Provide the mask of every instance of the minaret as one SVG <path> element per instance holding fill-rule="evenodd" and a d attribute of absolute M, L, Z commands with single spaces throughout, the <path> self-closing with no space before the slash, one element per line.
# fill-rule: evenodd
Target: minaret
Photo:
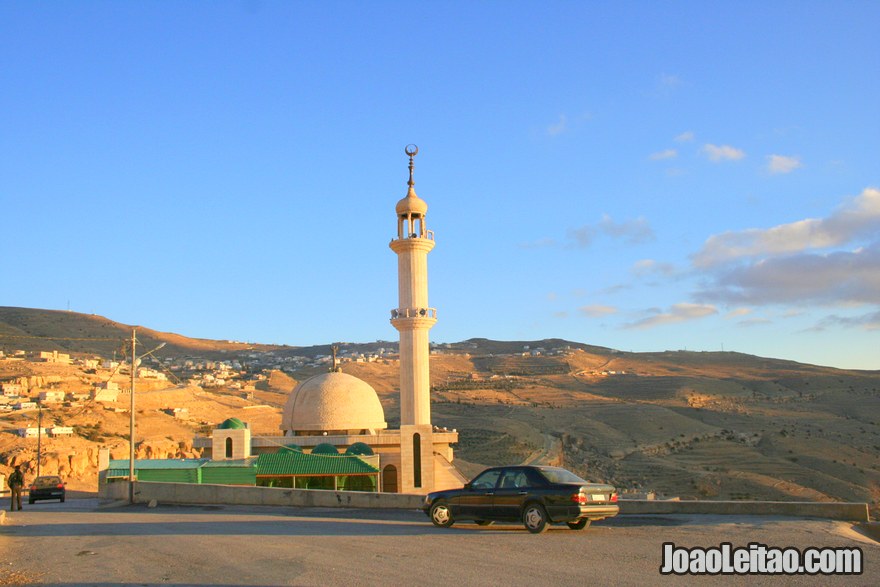
<path fill-rule="evenodd" d="M 429 330 L 436 322 L 436 309 L 428 307 L 427 255 L 434 247 L 434 234 L 426 228 L 425 219 L 427 205 L 414 191 L 413 159 L 418 152 L 416 145 L 408 145 L 404 151 L 409 157 L 409 178 L 407 195 L 396 204 L 397 238 L 391 240 L 390 247 L 398 256 L 399 306 L 391 312 L 391 323 L 400 333 L 399 353 L 400 357 L 401 489 L 404 493 L 430 491 L 433 486 L 434 471 L 433 444 L 430 409 Z"/>

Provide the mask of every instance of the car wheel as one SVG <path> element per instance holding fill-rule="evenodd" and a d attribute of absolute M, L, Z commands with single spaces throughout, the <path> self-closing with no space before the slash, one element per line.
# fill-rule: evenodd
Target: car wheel
<path fill-rule="evenodd" d="M 60 500 L 61 503 L 64 503 L 65 501 L 65 497 L 61 497 Z"/>
<path fill-rule="evenodd" d="M 528 504 L 523 511 L 522 521 L 528 531 L 534 534 L 544 533 L 549 528 L 549 520 L 545 509 L 539 504 Z"/>
<path fill-rule="evenodd" d="M 475 523 L 480 526 L 487 526 L 491 525 L 495 522 L 491 520 L 475 520 Z"/>
<path fill-rule="evenodd" d="M 448 504 L 444 501 L 438 501 L 433 504 L 430 510 L 430 518 L 435 526 L 446 528 L 452 526 L 454 519 Z"/>
<path fill-rule="evenodd" d="M 574 521 L 567 522 L 568 527 L 573 530 L 581 530 L 585 528 L 590 526 L 591 520 L 585 518 Z"/>
<path fill-rule="evenodd" d="M 32 505 L 34 504 L 36 500 L 32 499 L 29 499 L 28 502 L 31 506 Z"/>

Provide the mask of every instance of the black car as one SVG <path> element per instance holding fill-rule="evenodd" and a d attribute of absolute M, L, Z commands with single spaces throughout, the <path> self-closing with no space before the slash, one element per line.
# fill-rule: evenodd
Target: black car
<path fill-rule="evenodd" d="M 550 524 L 564 522 L 572 529 L 584 529 L 593 521 L 616 515 L 619 511 L 617 491 L 611 485 L 589 482 L 563 468 L 544 466 L 511 466 L 486 469 L 462 488 L 428 493 L 422 509 L 436 526 L 448 527 L 458 520 L 472 520 L 481 525 L 487 525 L 495 521 L 521 521 L 530 533 L 543 533 Z"/>
<path fill-rule="evenodd" d="M 39 476 L 34 480 L 29 489 L 29 496 L 28 500 L 30 504 L 34 504 L 37 500 L 60 499 L 60 502 L 64 502 L 66 493 L 65 485 L 59 476 Z"/>

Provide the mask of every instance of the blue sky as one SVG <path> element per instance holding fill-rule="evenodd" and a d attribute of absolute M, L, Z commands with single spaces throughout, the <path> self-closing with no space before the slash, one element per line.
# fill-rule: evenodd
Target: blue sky
<path fill-rule="evenodd" d="M 396 260 L 387 243 L 395 233 L 394 203 L 406 194 L 406 143 L 417 143 L 416 190 L 430 205 L 427 219 L 438 244 L 429 257 L 430 299 L 439 316 L 431 340 L 448 343 L 476 336 L 517 341 L 556 337 L 632 351 L 729 350 L 849 368 L 880 369 L 880 51 L 876 42 L 878 2 L 242 2 L 3 2 L 0 7 L 0 196 L 4 241 L 0 305 L 67 309 L 198 337 L 298 345 L 397 338 L 388 311 L 397 305 Z"/>

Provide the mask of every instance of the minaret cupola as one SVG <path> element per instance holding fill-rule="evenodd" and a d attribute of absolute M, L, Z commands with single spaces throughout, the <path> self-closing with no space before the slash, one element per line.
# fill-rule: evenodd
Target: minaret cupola
<path fill-rule="evenodd" d="M 404 149 L 409 158 L 409 178 L 407 195 L 396 204 L 396 212 L 398 219 L 398 238 L 430 238 L 425 223 L 425 218 L 428 208 L 427 203 L 416 195 L 414 187 L 414 158 L 418 153 L 418 146 L 410 144 Z"/>

